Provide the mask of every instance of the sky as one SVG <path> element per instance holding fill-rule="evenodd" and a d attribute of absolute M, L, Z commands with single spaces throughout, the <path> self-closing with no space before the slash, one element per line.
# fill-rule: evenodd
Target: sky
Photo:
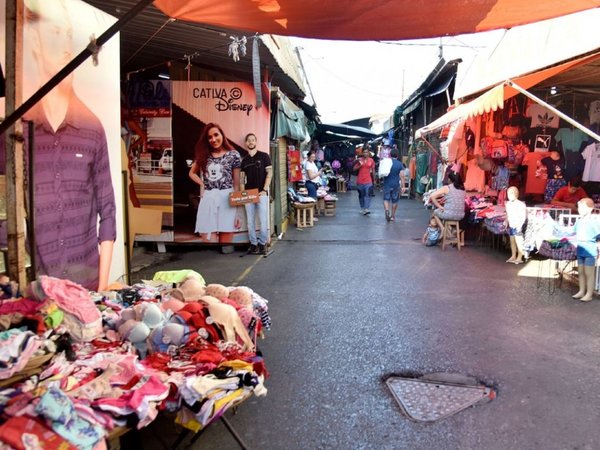
<path fill-rule="evenodd" d="M 466 65 L 470 64 L 477 54 L 495 46 L 503 34 L 503 29 L 492 32 L 422 40 L 388 42 L 362 41 L 332 41 L 290 37 L 293 46 L 298 47 L 308 82 L 306 103 L 315 104 L 323 123 L 341 123 L 350 120 L 378 115 L 390 116 L 395 108 L 399 105 L 419 87 L 438 62 L 441 42 L 443 57 L 447 61 L 461 57 Z"/>

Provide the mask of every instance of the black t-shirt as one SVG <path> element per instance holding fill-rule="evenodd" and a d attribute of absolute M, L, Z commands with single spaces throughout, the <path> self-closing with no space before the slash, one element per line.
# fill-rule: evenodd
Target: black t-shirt
<path fill-rule="evenodd" d="M 564 161 L 562 158 L 555 160 L 550 157 L 544 157 L 541 162 L 547 167 L 547 172 L 548 180 L 555 179 L 564 179 Z"/>
<path fill-rule="evenodd" d="M 269 154 L 258 150 L 254 156 L 246 155 L 241 162 L 241 169 L 246 175 L 246 180 L 245 189 L 259 189 L 260 192 L 264 189 L 264 185 L 266 178 L 266 168 L 271 166 L 271 160 Z"/>

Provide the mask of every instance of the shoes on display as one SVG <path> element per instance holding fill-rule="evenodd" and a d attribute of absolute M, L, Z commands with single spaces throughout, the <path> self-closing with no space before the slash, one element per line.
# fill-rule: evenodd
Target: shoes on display
<path fill-rule="evenodd" d="M 259 254 L 259 250 L 257 246 L 258 245 L 251 244 L 248 250 L 248 253 L 254 255 Z"/>

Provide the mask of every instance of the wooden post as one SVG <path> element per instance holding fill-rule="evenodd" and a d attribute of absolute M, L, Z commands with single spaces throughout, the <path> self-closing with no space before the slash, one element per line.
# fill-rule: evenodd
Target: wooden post
<path fill-rule="evenodd" d="M 22 123 L 18 119 L 3 135 L 5 147 L 6 169 L 6 201 L 8 245 L 8 274 L 11 279 L 18 282 L 22 290 L 27 285 L 26 271 L 25 228 L 25 220 L 24 161 Z M 6 0 L 6 118 L 22 103 L 22 50 L 23 28 L 23 0 Z"/>

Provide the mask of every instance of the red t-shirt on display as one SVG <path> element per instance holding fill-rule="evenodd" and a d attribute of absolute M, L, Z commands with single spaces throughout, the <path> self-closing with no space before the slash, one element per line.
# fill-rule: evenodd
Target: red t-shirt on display
<path fill-rule="evenodd" d="M 547 180 L 545 168 L 541 162 L 542 158 L 549 157 L 550 152 L 529 152 L 523 157 L 522 165 L 527 166 L 527 176 L 525 188 L 525 194 L 544 194 Z"/>

